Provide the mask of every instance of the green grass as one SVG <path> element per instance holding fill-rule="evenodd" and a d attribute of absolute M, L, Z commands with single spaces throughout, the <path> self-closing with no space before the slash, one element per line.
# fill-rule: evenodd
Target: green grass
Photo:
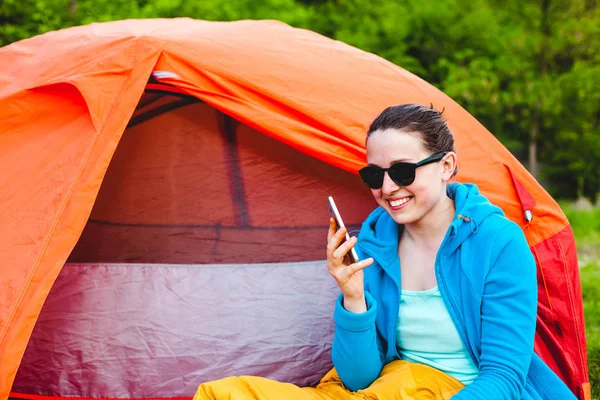
<path fill-rule="evenodd" d="M 591 263 L 580 269 L 584 305 L 584 309 L 586 329 L 586 335 L 588 351 L 588 362 L 591 386 L 594 400 L 600 400 L 600 265 L 595 263 Z"/>
<path fill-rule="evenodd" d="M 570 222 L 576 239 L 576 243 L 579 257 L 582 266 L 590 263 L 594 263 L 600 265 L 600 207 L 590 210 L 578 210 L 570 203 L 561 202 L 560 204 Z"/>
<path fill-rule="evenodd" d="M 561 203 L 562 208 L 570 222 L 574 233 L 581 267 L 580 271 L 584 308 L 588 354 L 588 361 L 590 380 L 592 390 L 593 400 L 600 400 L 600 207 L 592 210 L 578 210 L 569 203 Z"/>

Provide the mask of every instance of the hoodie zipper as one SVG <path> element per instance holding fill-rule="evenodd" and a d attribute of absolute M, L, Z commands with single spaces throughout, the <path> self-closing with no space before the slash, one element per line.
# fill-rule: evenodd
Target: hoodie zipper
<path fill-rule="evenodd" d="M 455 327 L 461 338 L 463 344 L 475 366 L 479 369 L 479 367 L 471 348 L 468 343 L 467 338 L 467 332 L 463 321 L 459 318 L 459 314 L 457 309 L 451 298 L 447 293 L 446 282 L 440 267 L 439 256 L 446 242 L 446 238 L 440 247 L 437 254 L 434 268 L 438 279 L 438 286 L 444 302 Z"/>

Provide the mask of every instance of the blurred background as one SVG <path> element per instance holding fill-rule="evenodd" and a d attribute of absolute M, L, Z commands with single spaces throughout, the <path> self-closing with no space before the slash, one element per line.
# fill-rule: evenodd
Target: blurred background
<path fill-rule="evenodd" d="M 276 19 L 296 27 L 309 29 L 378 55 L 414 73 L 442 90 L 465 108 L 490 130 L 529 170 L 557 200 L 571 221 L 577 241 L 585 309 L 592 391 L 598 400 L 600 392 L 600 168 L 597 164 L 600 160 L 600 0 L 435 0 L 198 0 L 0 0 L 0 46 L 49 31 L 96 22 L 134 18 L 158 18 L 183 17 L 219 21 L 246 19 Z"/>

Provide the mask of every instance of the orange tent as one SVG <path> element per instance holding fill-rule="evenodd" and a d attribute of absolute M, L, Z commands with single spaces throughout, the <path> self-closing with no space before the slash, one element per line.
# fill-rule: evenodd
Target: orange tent
<path fill-rule="evenodd" d="M 323 237 L 327 219 L 324 197 L 331 193 L 347 201 L 341 212 L 355 225 L 374 206 L 355 175 L 365 161 L 364 143 L 367 124 L 387 105 L 403 103 L 433 104 L 444 113 L 455 136 L 460 160 L 459 180 L 477 183 L 483 193 L 523 228 L 538 264 L 539 308 L 536 350 L 581 399 L 590 399 L 579 273 L 572 228 L 557 204 L 524 168 L 479 122 L 446 95 L 416 76 L 376 56 L 311 32 L 270 21 L 244 21 L 227 23 L 174 19 L 170 20 L 134 20 L 88 25 L 45 34 L 0 48 L 0 60 L 5 67 L 0 73 L 0 188 L 0 258 L 6 261 L 0 280 L 0 400 L 8 398 L 21 363 L 40 362 L 33 350 L 25 352 L 29 341 L 41 343 L 49 325 L 59 329 L 67 320 L 44 326 L 51 318 L 40 317 L 67 289 L 76 276 L 88 273 L 87 263 L 240 264 L 309 261 L 323 259 Z M 95 278 L 87 289 L 67 301 L 72 307 L 87 303 L 85 296 L 104 283 Z M 63 396 L 63 393 L 13 391 L 15 397 Z M 287 242 L 289 229 L 302 237 L 292 246 Z M 71 344 L 64 344 L 59 353 L 72 357 Z M 72 389 L 69 397 L 86 397 L 88 392 Z M 73 272 L 61 281 L 67 263 Z M 79 326 L 78 335 L 93 330 Z M 94 363 L 78 355 L 78 363 Z M 161 397 L 151 393 L 141 397 Z"/>

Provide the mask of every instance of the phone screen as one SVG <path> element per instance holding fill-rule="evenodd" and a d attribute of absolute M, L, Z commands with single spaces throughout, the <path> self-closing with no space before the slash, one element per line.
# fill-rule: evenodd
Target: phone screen
<path fill-rule="evenodd" d="M 336 231 L 345 226 L 342 219 L 335 202 L 330 195 L 328 198 L 328 206 L 330 215 L 334 218 L 337 226 Z M 358 256 L 355 249 L 353 248 L 344 256 L 344 261 L 347 265 L 358 262 Z M 344 241 L 350 240 L 350 235 L 346 232 Z"/>

